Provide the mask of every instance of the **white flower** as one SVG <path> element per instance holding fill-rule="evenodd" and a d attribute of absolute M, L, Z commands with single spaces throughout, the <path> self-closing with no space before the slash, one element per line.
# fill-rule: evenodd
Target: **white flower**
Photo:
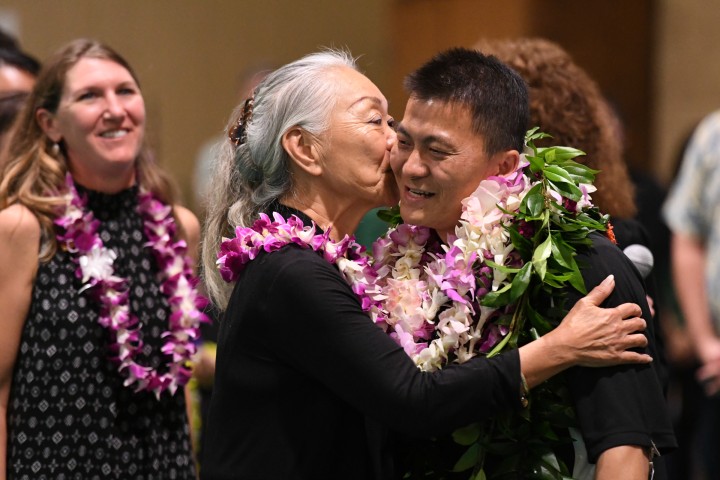
<path fill-rule="evenodd" d="M 86 283 L 91 279 L 106 280 L 113 276 L 113 263 L 117 256 L 113 250 L 103 247 L 93 247 L 88 253 L 79 257 L 79 263 L 83 275 L 82 282 Z"/>

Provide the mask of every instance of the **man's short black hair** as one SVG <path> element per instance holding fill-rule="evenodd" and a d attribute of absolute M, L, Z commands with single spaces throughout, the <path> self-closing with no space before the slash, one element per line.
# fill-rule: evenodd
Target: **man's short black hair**
<path fill-rule="evenodd" d="M 436 100 L 468 108 L 472 116 L 473 128 L 476 133 L 483 136 L 485 151 L 490 155 L 503 151 L 514 149 L 522 152 L 529 119 L 528 89 L 523 79 L 513 70 L 494 57 L 484 55 L 478 51 L 462 48 L 453 48 L 437 55 L 405 78 L 405 87 L 411 97 L 420 100 Z"/>

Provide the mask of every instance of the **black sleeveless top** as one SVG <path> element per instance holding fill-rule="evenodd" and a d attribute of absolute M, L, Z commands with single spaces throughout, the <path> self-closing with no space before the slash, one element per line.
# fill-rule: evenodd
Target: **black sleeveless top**
<path fill-rule="evenodd" d="M 82 285 L 75 273 L 77 265 L 68 253 L 60 249 L 48 263 L 40 263 L 32 294 L 31 306 L 23 329 L 10 392 L 7 423 L 8 432 L 7 465 L 9 479 L 155 479 L 194 479 L 195 475 L 183 389 L 173 395 L 163 391 L 159 400 L 150 392 L 135 393 L 130 387 L 123 387 L 124 378 L 110 360 L 108 331 L 97 323 L 99 306 L 87 291 L 78 292 Z M 143 220 L 136 212 L 138 188 L 134 187 L 112 195 L 92 191 L 76 186 L 79 192 L 88 196 L 88 205 L 101 223 L 99 233 L 105 245 L 116 252 L 115 274 L 128 279 L 131 311 L 140 319 L 144 350 L 136 359 L 138 363 L 164 369 L 165 356 L 161 352 L 162 334 L 168 327 L 169 305 L 159 289 L 156 266 L 151 252 L 144 247 Z"/>

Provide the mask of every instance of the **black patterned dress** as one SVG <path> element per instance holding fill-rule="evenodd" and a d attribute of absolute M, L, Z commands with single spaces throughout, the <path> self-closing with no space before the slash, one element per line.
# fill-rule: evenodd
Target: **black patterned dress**
<path fill-rule="evenodd" d="M 124 379 L 109 360 L 107 329 L 98 324 L 98 304 L 87 292 L 79 293 L 81 282 L 75 275 L 76 265 L 67 253 L 59 250 L 50 262 L 40 264 L 32 294 L 32 303 L 23 329 L 9 397 L 7 461 L 8 478 L 17 480 L 64 479 L 128 479 L 147 480 L 195 478 L 184 396 L 181 389 L 173 396 L 164 391 L 158 401 L 152 392 L 135 393 L 123 384 Z M 159 288 L 155 263 L 149 250 L 144 248 L 143 219 L 136 213 L 137 187 L 110 196 L 78 187 L 78 192 L 88 195 L 89 207 L 101 222 L 100 233 L 103 242 L 118 254 L 114 264 L 116 275 L 129 279 L 131 310 L 142 322 L 143 352 L 135 358 L 140 364 L 163 368 L 166 358 L 160 351 L 162 332 L 167 329 L 168 305 Z"/>

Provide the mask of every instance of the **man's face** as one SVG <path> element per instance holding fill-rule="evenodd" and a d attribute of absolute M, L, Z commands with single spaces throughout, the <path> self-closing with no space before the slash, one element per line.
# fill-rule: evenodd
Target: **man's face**
<path fill-rule="evenodd" d="M 391 154 L 391 164 L 400 192 L 400 212 L 404 222 L 434 228 L 443 239 L 452 233 L 461 216 L 462 208 L 461 201 L 475 190 L 481 181 L 489 176 L 510 173 L 516 166 L 519 155 L 517 151 L 500 152 L 491 156 L 485 154 L 483 137 L 473 131 L 471 114 L 468 108 L 456 103 L 439 102 L 435 100 L 420 100 L 411 97 L 407 104 L 404 116 L 398 128 L 398 141 Z"/>

